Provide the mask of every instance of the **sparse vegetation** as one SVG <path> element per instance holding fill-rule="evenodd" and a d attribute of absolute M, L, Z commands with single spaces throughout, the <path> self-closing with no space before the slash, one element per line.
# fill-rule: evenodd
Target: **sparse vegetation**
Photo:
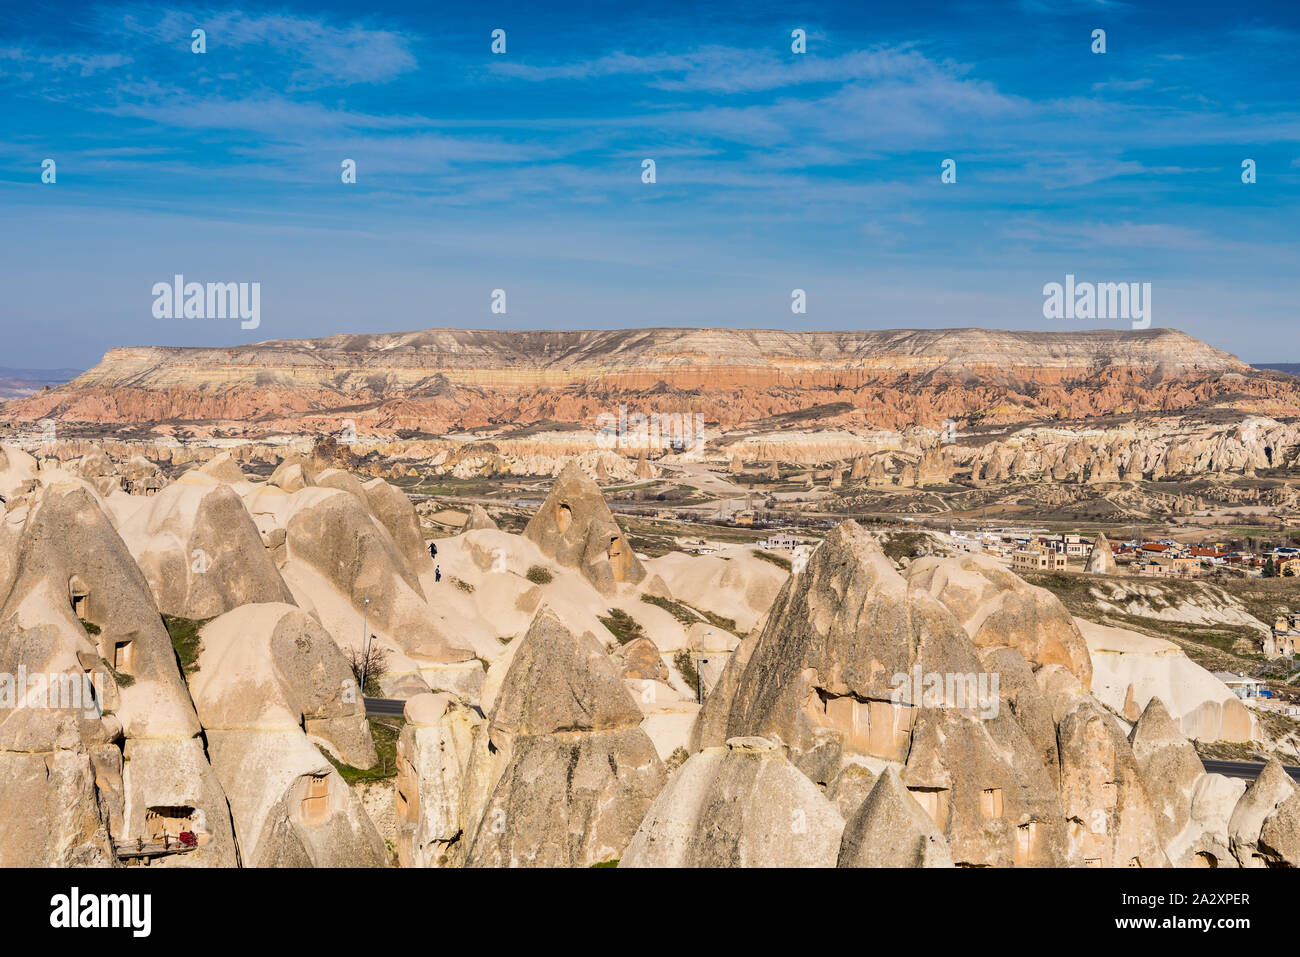
<path fill-rule="evenodd" d="M 754 552 L 757 557 L 774 565 L 789 573 L 792 569 L 792 564 L 788 559 L 762 550 L 758 550 Z"/>
<path fill-rule="evenodd" d="M 551 571 L 540 565 L 533 565 L 527 571 L 525 576 L 527 580 L 535 584 L 542 585 L 549 584 L 554 580 Z"/>
<path fill-rule="evenodd" d="M 163 614 L 162 619 L 168 633 L 183 675 L 187 677 L 199 671 L 198 658 L 203 648 L 198 633 L 211 619 L 199 621 Z"/>
<path fill-rule="evenodd" d="M 661 596 L 643 594 L 640 599 L 646 603 L 657 606 L 667 611 L 680 623 L 687 626 L 695 624 L 703 620 L 701 616 L 683 604 Z"/>
<path fill-rule="evenodd" d="M 348 784 L 370 781 L 378 781 L 397 776 L 396 749 L 404 722 L 403 718 L 386 716 L 382 718 L 372 718 L 368 720 L 378 759 L 374 767 L 367 769 L 359 769 L 338 760 L 324 748 L 319 749 Z"/>
<path fill-rule="evenodd" d="M 382 691 L 379 682 L 388 672 L 389 665 L 387 651 L 373 642 L 368 642 L 365 652 L 350 647 L 346 654 L 355 681 L 361 686 L 363 672 L 364 676 L 363 696 L 382 697 Z"/>
<path fill-rule="evenodd" d="M 89 636 L 97 636 L 102 633 L 100 627 L 84 618 L 78 618 L 79 621 Z"/>
<path fill-rule="evenodd" d="M 677 746 L 664 762 L 665 766 L 670 772 L 681 766 L 689 758 L 689 754 L 683 746 Z"/>
<path fill-rule="evenodd" d="M 688 603 L 683 602 L 684 605 L 703 617 L 712 625 L 734 634 L 738 634 L 738 625 L 734 619 L 725 617 L 697 607 Z"/>
<path fill-rule="evenodd" d="M 135 682 L 134 676 L 124 673 L 118 672 L 106 659 L 100 658 L 105 669 L 113 678 L 119 688 L 124 688 L 131 687 Z"/>
<path fill-rule="evenodd" d="M 687 649 L 680 649 L 674 657 L 674 665 L 685 682 L 693 691 L 699 687 L 700 679 L 691 654 Z"/>
<path fill-rule="evenodd" d="M 456 587 L 464 592 L 472 594 L 475 590 L 475 585 L 453 576 L 450 580 Z"/>
<path fill-rule="evenodd" d="M 645 637 L 644 628 L 630 615 L 621 609 L 611 608 L 607 616 L 597 616 L 600 621 L 622 645 L 634 640 Z"/>

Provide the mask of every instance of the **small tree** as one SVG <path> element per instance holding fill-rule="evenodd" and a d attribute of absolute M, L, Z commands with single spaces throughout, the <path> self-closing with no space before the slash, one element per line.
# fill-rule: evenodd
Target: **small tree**
<path fill-rule="evenodd" d="M 1277 577 L 1277 568 L 1271 555 L 1266 560 L 1262 573 L 1263 577 L 1268 578 Z"/>
<path fill-rule="evenodd" d="M 354 679 L 360 688 L 364 672 L 364 681 L 363 696 L 378 697 L 383 694 L 379 684 L 380 679 L 388 673 L 387 650 L 370 641 L 365 652 L 352 648 L 348 650 L 347 656 Z"/>

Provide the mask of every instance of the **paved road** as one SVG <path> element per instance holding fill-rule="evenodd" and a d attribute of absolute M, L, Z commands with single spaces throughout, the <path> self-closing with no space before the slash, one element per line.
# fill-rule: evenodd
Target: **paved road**
<path fill-rule="evenodd" d="M 376 698 L 364 698 L 367 717 L 386 716 L 403 716 L 405 701 L 400 699 Z"/>
<path fill-rule="evenodd" d="M 1215 773 L 1227 776 L 1254 780 L 1266 765 L 1256 762 L 1232 761 L 1203 759 L 1202 763 L 1208 773 Z M 1300 767 L 1292 766 L 1284 766 L 1291 778 L 1300 782 Z"/>

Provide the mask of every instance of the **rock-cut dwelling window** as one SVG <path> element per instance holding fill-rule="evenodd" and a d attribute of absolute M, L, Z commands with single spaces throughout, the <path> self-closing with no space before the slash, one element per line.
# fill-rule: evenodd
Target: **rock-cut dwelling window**
<path fill-rule="evenodd" d="M 88 589 L 75 577 L 69 584 L 69 596 L 74 615 L 79 619 L 90 620 L 89 613 L 89 600 Z"/>
<path fill-rule="evenodd" d="M 942 830 L 946 828 L 949 809 L 949 789 L 935 788 L 908 788 L 912 795 L 929 815 L 937 827 Z"/>
<path fill-rule="evenodd" d="M 113 657 L 113 669 L 120 674 L 129 674 L 133 672 L 134 643 L 132 639 L 120 639 L 114 642 Z"/>
<path fill-rule="evenodd" d="M 328 775 L 311 776 L 307 779 L 305 793 L 301 803 L 301 817 L 305 822 L 314 823 L 321 821 L 325 818 L 328 802 Z"/>
<path fill-rule="evenodd" d="M 568 530 L 572 523 L 572 509 L 566 504 L 560 503 L 556 510 L 555 520 L 559 533 L 564 534 Z"/>
<path fill-rule="evenodd" d="M 1037 836 L 1037 822 L 1030 821 L 1017 827 L 1017 855 L 1025 858 L 1033 852 Z"/>
<path fill-rule="evenodd" d="M 1003 814 L 1003 797 L 1001 788 L 988 788 L 981 791 L 981 813 L 984 818 L 1001 818 Z"/>

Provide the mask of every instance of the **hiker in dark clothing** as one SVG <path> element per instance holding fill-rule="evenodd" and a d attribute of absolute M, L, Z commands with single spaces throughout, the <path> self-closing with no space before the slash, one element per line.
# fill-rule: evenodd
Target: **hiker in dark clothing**
<path fill-rule="evenodd" d="M 430 541 L 429 546 L 429 552 L 431 559 L 436 558 L 437 552 L 437 547 L 434 542 Z"/>
<path fill-rule="evenodd" d="M 441 573 L 440 566 L 435 566 L 435 582 L 441 582 Z"/>

